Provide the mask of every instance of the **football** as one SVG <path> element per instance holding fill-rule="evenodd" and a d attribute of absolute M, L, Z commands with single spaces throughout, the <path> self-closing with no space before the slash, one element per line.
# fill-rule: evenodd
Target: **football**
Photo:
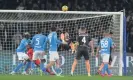
<path fill-rule="evenodd" d="M 63 7 L 62 5 L 62 11 L 65 11 L 63 12 L 68 11 L 68 6 L 64 5 Z"/>

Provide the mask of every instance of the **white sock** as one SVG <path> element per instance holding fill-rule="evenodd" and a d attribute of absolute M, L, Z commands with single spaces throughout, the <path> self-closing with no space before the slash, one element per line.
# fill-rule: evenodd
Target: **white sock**
<path fill-rule="evenodd" d="M 72 70 L 71 73 L 72 74 L 73 74 Z"/>

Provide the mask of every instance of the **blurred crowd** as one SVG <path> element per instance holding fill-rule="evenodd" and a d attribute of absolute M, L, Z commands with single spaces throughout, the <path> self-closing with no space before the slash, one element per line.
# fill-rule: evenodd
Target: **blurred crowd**
<path fill-rule="evenodd" d="M 132 10 L 133 6 L 133 0 L 0 0 L 0 9 L 9 9 L 26 10 L 61 10 L 61 8 L 63 5 L 67 5 L 68 6 L 70 11 L 120 11 L 124 9 L 126 10 L 127 24 L 127 50 L 128 52 L 132 52 L 133 54 L 133 42 L 132 44 L 133 36 L 133 8 Z"/>

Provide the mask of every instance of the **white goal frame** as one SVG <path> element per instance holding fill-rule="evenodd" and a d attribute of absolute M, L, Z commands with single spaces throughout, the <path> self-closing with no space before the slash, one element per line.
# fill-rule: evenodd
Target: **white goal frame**
<path fill-rule="evenodd" d="M 120 27 L 120 43 L 119 48 L 120 46 L 120 51 L 119 66 L 119 76 L 122 76 L 122 70 L 123 72 L 122 67 L 123 61 L 122 63 L 123 57 L 123 12 L 103 12 L 89 11 L 65 11 L 67 12 L 59 11 L 52 11 L 38 10 L 0 10 L 0 14 L 2 12 L 6 13 L 10 12 L 17 13 L 47 13 L 52 14 L 50 13 L 54 13 L 58 14 L 56 13 L 67 14 L 71 14 L 69 13 L 74 14 L 103 14 L 114 15 L 118 14 L 116 15 L 120 15 L 120 25 L 119 23 Z M 5 20 L 0 20 L 2 22 L 8 22 Z"/>

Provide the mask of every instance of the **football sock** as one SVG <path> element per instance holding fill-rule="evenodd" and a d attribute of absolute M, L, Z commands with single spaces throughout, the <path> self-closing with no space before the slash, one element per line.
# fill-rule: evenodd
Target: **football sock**
<path fill-rule="evenodd" d="M 32 62 L 29 62 L 31 61 L 27 62 L 25 69 L 26 72 L 30 67 L 31 63 Z"/>
<path fill-rule="evenodd" d="M 44 72 L 46 72 L 46 68 L 44 67 L 44 63 L 41 62 L 40 67 L 40 69 Z"/>
<path fill-rule="evenodd" d="M 110 69 L 108 67 L 107 70 L 108 75 L 112 74 L 111 73 Z"/>
<path fill-rule="evenodd" d="M 14 70 L 14 72 L 16 72 L 25 64 L 22 62 L 20 62 Z"/>
<path fill-rule="evenodd" d="M 104 65 L 102 72 L 103 76 L 107 70 L 108 66 L 108 64 L 104 64 Z"/>
<path fill-rule="evenodd" d="M 72 70 L 71 73 L 72 74 L 73 74 Z"/>
<path fill-rule="evenodd" d="M 31 62 L 31 68 L 34 69 L 35 67 L 35 63 L 33 62 Z"/>
<path fill-rule="evenodd" d="M 104 66 L 102 70 L 102 74 L 104 75 L 106 70 L 106 64 L 104 64 Z"/>

